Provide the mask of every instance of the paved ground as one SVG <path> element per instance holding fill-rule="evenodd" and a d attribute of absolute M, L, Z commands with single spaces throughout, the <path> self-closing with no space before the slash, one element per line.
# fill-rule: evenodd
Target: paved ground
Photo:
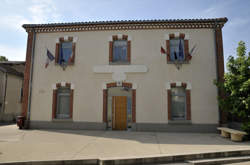
<path fill-rule="evenodd" d="M 0 162 L 35 160 L 50 160 L 73 159 L 96 158 L 132 157 L 165 154 L 176 154 L 195 153 L 243 149 L 250 149 L 250 142 L 238 143 L 222 138 L 217 134 L 171 133 L 134 132 L 106 131 L 98 131 L 48 130 L 20 130 L 14 125 L 10 125 L 6 126 L 0 126 Z"/>

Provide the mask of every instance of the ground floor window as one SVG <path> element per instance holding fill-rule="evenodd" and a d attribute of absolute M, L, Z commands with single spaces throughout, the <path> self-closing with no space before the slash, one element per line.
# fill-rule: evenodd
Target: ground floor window
<path fill-rule="evenodd" d="M 57 105 L 56 118 L 61 119 L 65 119 L 70 118 L 70 94 L 71 92 L 69 88 L 65 87 L 65 88 L 62 87 L 58 89 L 57 94 Z"/>
<path fill-rule="evenodd" d="M 73 114 L 73 95 L 74 91 L 73 87 L 70 83 L 66 83 L 60 84 L 62 83 L 57 83 L 55 89 L 53 89 L 53 93 L 52 112 L 52 119 L 71 119 Z"/>
<path fill-rule="evenodd" d="M 187 89 L 187 83 L 171 83 L 168 89 L 167 88 L 168 100 L 168 120 L 191 120 L 191 94 L 190 85 Z"/>
<path fill-rule="evenodd" d="M 176 87 L 171 89 L 171 115 L 172 120 L 185 120 L 186 118 L 186 93 L 184 88 L 182 87 Z"/>

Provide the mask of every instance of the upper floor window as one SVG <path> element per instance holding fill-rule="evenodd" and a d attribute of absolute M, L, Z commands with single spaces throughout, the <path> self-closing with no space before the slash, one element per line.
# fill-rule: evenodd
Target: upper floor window
<path fill-rule="evenodd" d="M 174 33 L 170 34 L 167 34 L 166 37 L 166 46 L 167 62 L 170 63 L 185 63 L 189 62 L 190 59 L 191 61 L 191 57 L 192 57 L 189 52 L 189 35 L 185 35 L 184 33 Z"/>
<path fill-rule="evenodd" d="M 59 43 L 56 44 L 56 50 L 55 61 L 58 65 L 59 64 L 63 66 L 66 66 L 74 63 L 75 55 L 75 47 L 76 43 L 73 41 L 73 37 L 69 37 L 65 39 L 66 38 L 62 37 L 60 38 L 59 39 Z"/>
<path fill-rule="evenodd" d="M 73 53 L 72 48 L 72 42 L 62 42 L 60 45 L 59 56 L 58 63 L 61 64 L 66 64 L 66 65 L 71 62 L 72 62 L 72 58 L 73 54 L 71 53 Z"/>
<path fill-rule="evenodd" d="M 126 40 L 117 40 L 113 42 L 113 57 L 112 62 L 117 63 L 128 63 L 127 50 L 127 45 L 128 45 Z"/>
<path fill-rule="evenodd" d="M 184 40 L 180 38 L 173 38 L 175 39 L 170 39 L 170 60 L 173 61 L 184 61 L 185 59 L 184 44 Z"/>
<path fill-rule="evenodd" d="M 112 37 L 112 41 L 109 42 L 109 63 L 112 64 L 130 64 L 131 58 L 131 41 L 129 40 L 127 35 L 115 35 L 113 36 Z"/>

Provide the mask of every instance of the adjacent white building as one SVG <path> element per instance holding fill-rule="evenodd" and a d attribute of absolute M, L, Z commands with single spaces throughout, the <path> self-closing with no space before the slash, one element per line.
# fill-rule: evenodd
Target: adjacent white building
<path fill-rule="evenodd" d="M 12 122 L 16 121 L 16 116 L 21 115 L 22 109 L 22 88 L 24 75 L 23 74 L 25 63 L 26 62 L 18 61 L 1 61 L 0 64 L 0 122 Z"/>

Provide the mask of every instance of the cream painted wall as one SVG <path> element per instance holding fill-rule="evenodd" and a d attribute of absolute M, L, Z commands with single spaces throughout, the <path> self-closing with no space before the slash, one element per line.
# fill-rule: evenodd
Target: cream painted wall
<path fill-rule="evenodd" d="M 127 81 L 135 83 L 139 86 L 136 90 L 136 119 L 138 123 L 167 123 L 167 92 L 165 88 L 165 83 L 173 81 L 190 82 L 192 86 L 191 93 L 191 103 L 192 123 L 209 124 L 218 123 L 217 87 L 213 85 L 213 81 L 216 77 L 215 51 L 214 34 L 212 29 L 181 29 L 179 30 L 137 30 L 115 31 L 77 32 L 53 33 L 38 33 L 36 39 L 33 84 L 31 110 L 31 120 L 48 121 L 52 121 L 52 85 L 58 82 L 69 82 L 73 83 L 75 88 L 74 97 L 73 120 L 76 121 L 102 122 L 103 101 L 102 84 L 105 82 L 112 82 L 112 74 L 97 74 L 93 72 L 93 67 L 97 65 L 108 65 L 109 51 L 109 44 L 108 39 L 111 35 L 118 34 L 125 34 L 131 36 L 131 64 L 136 65 L 144 65 L 148 67 L 148 73 L 127 73 Z M 160 53 L 160 46 L 166 46 L 164 36 L 167 33 L 173 33 L 178 32 L 189 34 L 190 38 L 189 45 L 190 50 L 196 44 L 197 48 L 190 63 L 182 66 L 180 70 L 176 69 L 175 65 L 166 63 L 166 56 Z M 52 63 L 45 70 L 46 52 L 47 48 L 55 55 L 56 39 L 67 35 L 79 37 L 76 46 L 76 52 L 75 65 L 67 67 L 65 71 L 59 66 Z"/>

